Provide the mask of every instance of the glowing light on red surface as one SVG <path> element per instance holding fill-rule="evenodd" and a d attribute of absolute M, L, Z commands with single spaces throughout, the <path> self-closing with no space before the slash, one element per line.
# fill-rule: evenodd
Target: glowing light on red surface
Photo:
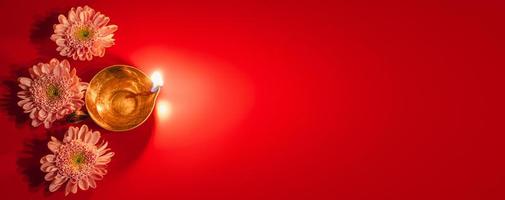
<path fill-rule="evenodd" d="M 201 146 L 213 140 L 225 140 L 229 131 L 235 128 L 246 115 L 252 105 L 253 94 L 251 84 L 248 77 L 235 66 L 212 57 L 192 52 L 188 52 L 156 46 L 151 46 L 135 50 L 131 57 L 132 63 L 143 71 L 150 72 L 159 71 L 165 83 L 159 94 L 154 115 L 157 123 L 153 135 L 154 146 L 161 149 L 168 149 L 183 145 Z M 202 155 L 202 160 L 206 157 Z"/>
<path fill-rule="evenodd" d="M 158 100 L 156 107 L 156 116 L 158 120 L 163 121 L 168 120 L 172 113 L 172 106 L 170 102 L 166 100 Z"/>

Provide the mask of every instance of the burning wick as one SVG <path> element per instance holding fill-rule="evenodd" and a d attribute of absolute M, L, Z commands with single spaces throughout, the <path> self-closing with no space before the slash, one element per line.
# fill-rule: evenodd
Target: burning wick
<path fill-rule="evenodd" d="M 159 71 L 155 71 L 151 76 L 152 84 L 153 82 L 152 87 L 150 91 L 153 93 L 154 93 L 158 92 L 161 86 L 163 86 L 163 80 L 162 75 Z"/>

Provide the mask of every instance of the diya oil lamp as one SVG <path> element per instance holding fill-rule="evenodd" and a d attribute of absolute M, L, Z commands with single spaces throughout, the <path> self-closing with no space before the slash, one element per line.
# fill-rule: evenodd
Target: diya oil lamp
<path fill-rule="evenodd" d="M 163 84 L 161 73 L 155 72 L 150 78 L 137 68 L 125 65 L 114 65 L 103 69 L 94 76 L 90 82 L 85 97 L 85 101 L 88 114 L 94 122 L 106 130 L 115 131 L 127 131 L 136 128 L 146 121 L 154 109 L 160 89 Z"/>

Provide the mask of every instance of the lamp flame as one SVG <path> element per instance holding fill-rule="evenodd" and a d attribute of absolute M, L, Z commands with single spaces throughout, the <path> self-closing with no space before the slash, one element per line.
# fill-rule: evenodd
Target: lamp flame
<path fill-rule="evenodd" d="M 151 80 L 153 84 L 152 85 L 151 92 L 158 92 L 161 86 L 163 86 L 163 79 L 162 74 L 158 71 L 154 71 L 151 76 Z"/>

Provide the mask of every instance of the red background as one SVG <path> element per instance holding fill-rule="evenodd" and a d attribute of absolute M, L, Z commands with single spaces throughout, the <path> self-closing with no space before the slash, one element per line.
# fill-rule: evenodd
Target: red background
<path fill-rule="evenodd" d="M 30 127 L 27 118 L 16 104 L 16 78 L 34 64 L 57 57 L 56 46 L 49 38 L 59 13 L 66 13 L 72 6 L 89 5 L 110 17 L 112 23 L 118 25 L 116 45 L 108 49 L 104 58 L 95 58 L 92 62 L 70 61 L 85 82 L 103 67 L 120 63 L 134 65 L 149 73 L 156 69 L 163 71 L 165 82 L 159 101 L 169 109 L 165 112 L 155 112 L 142 127 L 123 133 L 112 133 L 99 128 L 89 120 L 84 123 L 100 130 L 116 155 L 109 167 L 109 172 L 95 190 L 81 191 L 69 197 L 79 199 L 403 199 L 505 199 L 504 57 L 505 49 L 505 1 L 383 1 L 379 2 L 257 1 L 169 1 L 163 2 L 139 1 L 32 1 L 0 1 L 0 54 L 1 106 L 0 185 L 1 199 L 62 199 L 64 192 L 48 193 L 37 161 L 47 152 L 47 139 L 51 134 L 60 138 L 67 125 L 59 125 L 50 130 Z"/>

